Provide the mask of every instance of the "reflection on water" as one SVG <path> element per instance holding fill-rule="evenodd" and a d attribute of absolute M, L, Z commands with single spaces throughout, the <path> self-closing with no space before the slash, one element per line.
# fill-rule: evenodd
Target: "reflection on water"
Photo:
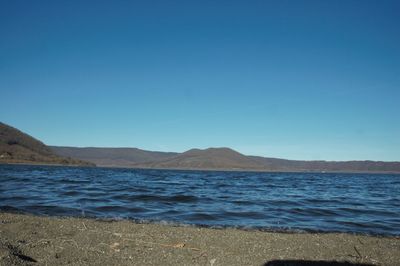
<path fill-rule="evenodd" d="M 8 211 L 17 210 L 29 213 L 51 215 L 85 216 L 105 218 L 121 218 L 212 226 L 227 226 L 273 230 L 337 231 L 391 235 L 400 235 L 400 175 L 377 174 L 275 173 L 203 171 L 146 170 L 124 169 L 63 167 L 10 165 L 0 165 L 0 209 Z"/>

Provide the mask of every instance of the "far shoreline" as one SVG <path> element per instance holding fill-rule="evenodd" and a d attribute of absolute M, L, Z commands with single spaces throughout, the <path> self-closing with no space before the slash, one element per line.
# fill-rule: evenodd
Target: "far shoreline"
<path fill-rule="evenodd" d="M 247 173 L 245 172 L 254 173 L 287 173 L 310 174 L 376 174 L 383 175 L 385 174 L 400 175 L 400 172 L 386 171 L 308 171 L 274 170 L 246 169 L 225 169 L 217 168 L 219 169 L 205 168 L 156 168 L 138 167 L 134 166 L 130 167 L 126 166 L 117 166 L 79 165 L 75 165 L 53 164 L 47 163 L 25 162 L 0 162 L 0 165 L 15 165 L 36 166 L 65 167 L 88 168 L 116 169 L 148 170 L 171 171 L 193 171 L 216 172 L 238 172 Z"/>

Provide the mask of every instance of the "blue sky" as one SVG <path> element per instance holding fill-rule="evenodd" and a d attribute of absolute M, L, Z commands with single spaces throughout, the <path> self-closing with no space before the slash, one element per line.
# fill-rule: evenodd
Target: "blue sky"
<path fill-rule="evenodd" d="M 278 1 L 0 1 L 0 120 L 22 130 L 51 145 L 119 147 L 126 146 L 152 150 L 183 151 L 194 147 L 199 148 L 228 146 L 246 154 L 294 159 L 359 160 L 400 160 L 400 28 L 400 1 Z"/>

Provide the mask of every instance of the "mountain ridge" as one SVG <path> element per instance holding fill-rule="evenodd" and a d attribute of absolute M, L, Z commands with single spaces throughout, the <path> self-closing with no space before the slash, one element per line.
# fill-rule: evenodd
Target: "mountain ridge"
<path fill-rule="evenodd" d="M 179 153 L 170 152 L 166 152 L 150 151 L 144 150 L 137 148 L 129 148 L 123 147 L 113 148 L 91 147 L 78 147 L 56 146 L 49 146 L 55 153 L 64 156 L 72 157 L 92 162 L 99 166 L 112 167 L 131 167 L 139 163 L 143 163 L 167 158 L 167 157 L 175 155 Z"/>
<path fill-rule="evenodd" d="M 312 161 L 292 160 L 257 156 L 245 155 L 227 147 L 200 149 L 194 148 L 181 153 L 153 151 L 148 151 L 135 148 L 103 148 L 65 147 L 49 146 L 53 151 L 60 155 L 75 155 L 76 158 L 94 162 L 99 166 L 112 167 L 123 167 L 140 168 L 163 169 L 202 170 L 240 170 L 263 171 L 311 172 L 369 172 L 400 173 L 400 162 L 389 162 L 365 160 L 363 161 L 326 161 L 322 160 Z M 125 149 L 132 152 L 138 151 L 147 153 L 147 161 L 143 160 L 140 161 L 132 159 L 137 155 L 131 154 L 129 160 L 126 156 L 124 161 L 120 159 L 116 165 L 115 160 L 108 151 L 114 152 Z M 103 156 L 100 160 L 88 157 L 82 156 L 82 152 L 88 149 L 96 149 L 101 152 L 97 153 L 98 156 Z M 69 150 L 68 154 L 62 151 Z M 120 152 L 119 156 L 123 156 Z"/>
<path fill-rule="evenodd" d="M 0 122 L 0 163 L 22 163 L 45 164 L 75 165 L 84 166 L 121 167 L 136 168 L 169 169 L 212 170 L 278 171 L 295 172 L 365 172 L 400 173 L 400 162 L 366 161 L 325 161 L 321 160 L 315 161 L 289 160 L 285 159 L 246 155 L 227 147 L 213 147 L 205 149 L 191 149 L 181 153 L 173 152 L 149 151 L 136 148 L 127 148 L 121 147 L 117 148 L 83 147 L 49 146 L 27 134 L 17 129 Z"/>

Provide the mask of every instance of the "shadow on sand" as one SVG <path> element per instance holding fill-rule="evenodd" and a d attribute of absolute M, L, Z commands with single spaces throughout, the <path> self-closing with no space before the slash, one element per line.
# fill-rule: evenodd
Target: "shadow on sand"
<path fill-rule="evenodd" d="M 343 262 L 331 261 L 322 261 L 302 260 L 274 260 L 265 263 L 264 266 L 373 266 L 373 264 L 356 263 L 346 262 L 348 261 Z"/>

